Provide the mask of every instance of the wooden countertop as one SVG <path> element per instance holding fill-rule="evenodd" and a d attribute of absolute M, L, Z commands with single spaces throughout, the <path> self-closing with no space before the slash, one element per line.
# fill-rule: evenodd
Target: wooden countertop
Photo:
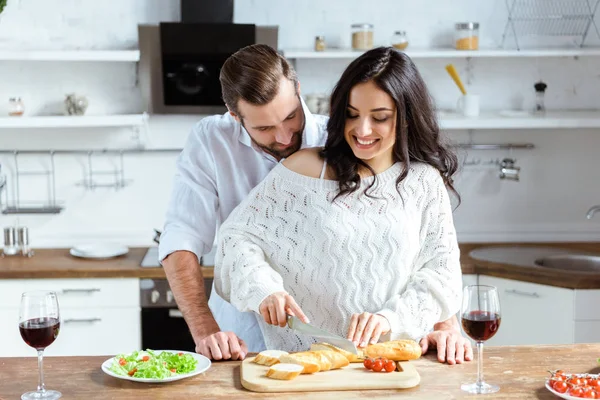
<path fill-rule="evenodd" d="M 131 248 L 127 255 L 107 260 L 91 260 L 76 258 L 70 255 L 68 249 L 36 249 L 32 258 L 12 257 L 0 258 L 0 279 L 85 278 L 165 278 L 164 270 L 160 267 L 139 267 L 148 248 Z M 522 266 L 490 261 L 476 260 L 469 256 L 470 251 L 483 247 L 547 247 L 565 249 L 572 251 L 590 252 L 600 254 L 600 243 L 592 242 L 569 242 L 565 243 L 460 243 L 462 274 L 479 274 L 573 289 L 600 289 L 600 274 L 580 273 L 573 271 L 556 270 L 531 266 Z M 204 266 L 202 269 L 204 278 L 213 278 L 213 266 Z"/>
<path fill-rule="evenodd" d="M 501 387 L 498 393 L 479 396 L 468 395 L 460 390 L 461 383 L 475 382 L 477 365 L 475 361 L 464 364 L 451 366 L 437 362 L 433 353 L 413 362 L 421 377 L 420 385 L 411 389 L 332 392 L 276 393 L 269 394 L 255 393 L 242 388 L 240 381 L 240 362 L 215 362 L 209 370 L 203 374 L 176 382 L 161 384 L 146 384 L 116 379 L 103 373 L 100 368 L 101 363 L 110 357 L 49 357 L 44 360 L 45 383 L 47 389 L 59 390 L 65 399 L 101 398 L 117 400 L 134 399 L 167 399 L 192 398 L 231 399 L 263 398 L 350 399 L 411 398 L 434 399 L 474 398 L 531 399 L 556 399 L 544 386 L 547 370 L 562 369 L 569 373 L 600 373 L 596 359 L 600 356 L 600 344 L 579 344 L 557 346 L 516 346 L 490 347 L 484 349 L 484 379 Z M 35 389 L 37 384 L 37 363 L 34 357 L 22 358 L 0 358 L 0 399 L 17 399 L 24 392 Z"/>
<path fill-rule="evenodd" d="M 148 248 L 130 248 L 127 255 L 106 260 L 96 260 L 77 258 L 69 255 L 69 249 L 35 249 L 34 257 L 28 258 L 17 256 L 0 258 L 0 279 L 25 279 L 64 278 L 166 278 L 163 267 L 140 267 L 141 263 Z M 213 278 L 213 267 L 202 267 L 203 277 L 208 278 Z"/>

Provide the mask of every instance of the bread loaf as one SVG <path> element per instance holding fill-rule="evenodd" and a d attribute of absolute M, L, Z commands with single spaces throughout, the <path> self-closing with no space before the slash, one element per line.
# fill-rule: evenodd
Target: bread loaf
<path fill-rule="evenodd" d="M 262 365 L 271 366 L 275 364 L 279 363 L 279 358 L 283 355 L 287 355 L 288 353 L 284 351 L 276 350 L 266 350 L 261 352 L 254 358 L 253 362 Z"/>
<path fill-rule="evenodd" d="M 342 355 L 350 362 L 362 362 L 362 359 L 359 358 L 359 355 L 354 354 L 338 347 L 327 343 L 316 343 L 312 344 L 310 350 L 313 351 L 330 351 L 335 352 Z"/>
<path fill-rule="evenodd" d="M 326 357 L 327 357 L 331 364 L 330 369 L 339 369 L 345 367 L 349 365 L 349 360 L 342 354 L 335 351 L 329 350 L 316 350 L 314 351 L 310 350 L 315 353 L 321 354 Z"/>
<path fill-rule="evenodd" d="M 280 363 L 286 363 L 295 364 L 303 366 L 302 374 L 308 374 L 315 373 L 321 371 L 321 366 L 327 367 L 326 363 L 324 366 L 320 359 L 322 358 L 311 352 L 299 352 L 297 353 L 283 355 L 279 358 Z M 328 367 L 329 368 L 332 366 L 330 365 Z"/>
<path fill-rule="evenodd" d="M 420 358 L 421 354 L 421 348 L 418 343 L 412 340 L 397 340 L 391 341 L 368 345 L 367 347 L 361 349 L 364 358 L 374 358 L 383 357 L 393 361 L 401 361 L 414 360 Z"/>
<path fill-rule="evenodd" d="M 267 372 L 266 371 L 266 376 L 272 379 L 286 380 L 290 380 L 295 378 L 302 373 L 303 369 L 302 365 L 292 364 L 278 363 L 271 366 Z"/>

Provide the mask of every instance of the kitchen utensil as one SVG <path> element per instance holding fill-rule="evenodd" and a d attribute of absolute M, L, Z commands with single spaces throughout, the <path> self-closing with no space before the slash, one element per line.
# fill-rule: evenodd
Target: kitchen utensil
<path fill-rule="evenodd" d="M 129 249 L 125 246 L 113 244 L 87 244 L 74 247 L 70 250 L 70 255 L 81 258 L 102 259 L 111 258 L 121 256 L 128 253 Z"/>
<path fill-rule="evenodd" d="M 366 370 L 362 363 L 352 363 L 344 368 L 310 374 L 303 374 L 292 380 L 278 380 L 267 378 L 265 374 L 269 367 L 257 364 L 252 361 L 255 357 L 248 357 L 242 363 L 240 375 L 242 386 L 250 391 L 259 392 L 298 392 L 321 391 L 364 390 L 404 389 L 417 386 L 420 382 L 420 376 L 413 363 L 408 361 L 399 363 L 403 371 L 387 373 L 380 373 Z M 341 395 L 334 398 L 345 398 Z"/>
<path fill-rule="evenodd" d="M 546 110 L 545 103 L 545 91 L 547 87 L 545 83 L 540 81 L 535 84 L 534 87 L 536 94 L 535 105 L 534 112 L 537 114 L 544 114 Z"/>
<path fill-rule="evenodd" d="M 333 334 L 309 324 L 303 322 L 298 318 L 294 316 L 288 315 L 287 323 L 288 327 L 300 333 L 308 335 L 327 343 L 331 344 L 354 354 L 358 354 L 357 349 L 353 342 L 345 338 Z"/>
<path fill-rule="evenodd" d="M 479 96 L 472 94 L 467 94 L 460 97 L 457 102 L 457 108 L 460 113 L 467 117 L 474 117 L 478 116 L 480 112 L 479 101 Z"/>
<path fill-rule="evenodd" d="M 14 227 L 4 227 L 4 242 L 3 255 L 9 255 L 9 256 L 17 254 L 18 250 L 16 234 L 16 231 Z"/>
<path fill-rule="evenodd" d="M 501 163 L 500 167 L 500 173 L 499 175 L 500 179 L 504 179 L 516 181 L 520 181 L 519 180 L 520 167 L 515 166 L 515 160 L 510 158 L 504 158 Z"/>
<path fill-rule="evenodd" d="M 20 227 L 18 230 L 18 246 L 19 246 L 21 250 L 21 254 L 24 256 L 30 257 L 34 254 L 30 247 L 29 234 L 28 228 L 26 227 Z"/>
<path fill-rule="evenodd" d="M 129 376 L 124 376 L 116 374 L 110 370 L 112 363 L 119 361 L 114 357 L 110 358 L 102 363 L 101 368 L 103 372 L 115 378 L 132 381 L 146 383 L 163 383 L 175 381 L 198 375 L 208 370 L 211 366 L 211 362 L 207 357 L 194 353 L 185 351 L 173 350 L 156 350 L 155 353 L 159 354 L 164 351 L 188 354 L 192 355 L 197 361 L 196 369 L 190 373 L 177 375 L 162 379 L 148 378 L 137 378 Z"/>
<path fill-rule="evenodd" d="M 447 64 L 445 68 L 452 78 L 456 84 L 463 95 L 466 95 L 467 93 L 465 88 L 456 69 L 453 64 Z"/>

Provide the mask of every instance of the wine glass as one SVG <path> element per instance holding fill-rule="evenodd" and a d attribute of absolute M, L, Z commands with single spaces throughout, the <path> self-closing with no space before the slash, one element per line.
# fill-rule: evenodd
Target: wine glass
<path fill-rule="evenodd" d="M 500 325 L 501 320 L 499 299 L 497 290 L 494 286 L 478 285 L 465 286 L 463 293 L 463 300 L 461 312 L 461 321 L 464 332 L 477 343 L 477 381 L 474 383 L 461 385 L 461 390 L 471 393 L 477 394 L 494 393 L 498 391 L 499 387 L 495 385 L 489 384 L 483 381 L 482 362 L 483 346 L 483 342 L 493 337 L 496 333 Z"/>
<path fill-rule="evenodd" d="M 21 400 L 42 400 L 59 399 L 62 395 L 59 391 L 45 389 L 43 373 L 43 353 L 45 348 L 54 342 L 59 333 L 60 325 L 60 318 L 58 300 L 55 292 L 47 291 L 34 291 L 22 293 L 21 299 L 19 317 L 19 328 L 21 336 L 26 344 L 36 349 L 38 354 L 38 364 L 39 382 L 36 390 L 22 394 Z"/>

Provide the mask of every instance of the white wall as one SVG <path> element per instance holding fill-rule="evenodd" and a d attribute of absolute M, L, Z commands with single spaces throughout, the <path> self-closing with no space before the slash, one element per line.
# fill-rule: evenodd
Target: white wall
<path fill-rule="evenodd" d="M 600 218 L 586 221 L 584 215 L 589 206 L 600 202 L 599 170 L 600 131 L 596 130 L 475 131 L 472 138 L 475 142 L 532 142 L 535 150 L 514 152 L 522 171 L 520 183 L 497 180 L 494 168 L 463 167 L 457 180 L 463 201 L 454 214 L 460 241 L 531 240 L 600 240 Z M 457 21 L 476 20 L 482 24 L 481 47 L 496 47 L 500 42 L 506 19 L 504 1 L 456 0 L 452 2 L 396 0 L 369 2 L 354 0 L 323 2 L 312 0 L 237 0 L 234 21 L 279 26 L 281 48 L 310 48 L 316 35 L 325 35 L 329 45 L 349 46 L 350 24 L 363 21 L 375 23 L 375 44 L 386 44 L 394 30 L 407 30 L 411 47 L 451 45 L 453 24 Z M 30 226 L 33 246 L 69 246 L 78 242 L 98 239 L 122 241 L 130 245 L 152 244 L 152 228 L 161 228 L 169 194 L 175 154 L 127 156 L 125 175 L 132 183 L 123 190 L 106 189 L 86 190 L 77 184 L 86 170 L 85 157 L 57 156 L 57 196 L 66 208 L 61 214 L 52 216 L 19 216 L 19 222 Z M 136 48 L 138 23 L 178 20 L 179 0 L 139 0 L 96 2 L 85 0 L 10 0 L 0 18 L 0 48 L 60 49 L 65 48 L 100 49 Z M 90 98 L 89 114 L 141 112 L 143 106 L 135 78 L 135 65 L 125 63 L 42 63 L 0 62 L 0 115 L 5 114 L 7 97 L 23 96 L 29 115 L 58 113 L 65 93 L 74 91 Z M 600 58 L 488 59 L 473 59 L 473 79 L 468 89 L 482 95 L 482 108 L 497 110 L 533 106 L 533 82 L 542 78 L 548 85 L 547 107 L 551 109 L 600 109 Z M 128 130 L 0 130 L 0 149 L 127 147 L 136 145 Z M 303 93 L 328 92 L 348 62 L 340 60 L 326 61 L 304 60 L 297 63 Z M 150 120 L 149 147 L 181 147 L 195 118 L 191 116 L 155 116 Z M 439 107 L 454 107 L 458 91 L 443 68 L 449 60 L 418 60 L 418 65 Z M 22 198 L 44 200 L 47 192 L 45 183 L 37 178 L 23 178 Z M 495 159 L 507 156 L 507 152 L 472 151 L 467 158 Z M 24 158 L 24 167 L 38 169 L 48 166 L 46 157 Z M 448 134 L 453 141 L 469 141 L 468 132 L 454 131 Z M 12 180 L 13 163 L 11 157 L 1 157 L 0 161 Z M 0 215 L 0 227 L 15 223 L 17 216 Z M 466 60 L 453 60 L 461 74 L 465 74 Z M 587 44 L 600 44 L 600 39 L 591 31 Z M 94 163 L 111 168 L 110 160 L 94 159 Z"/>

